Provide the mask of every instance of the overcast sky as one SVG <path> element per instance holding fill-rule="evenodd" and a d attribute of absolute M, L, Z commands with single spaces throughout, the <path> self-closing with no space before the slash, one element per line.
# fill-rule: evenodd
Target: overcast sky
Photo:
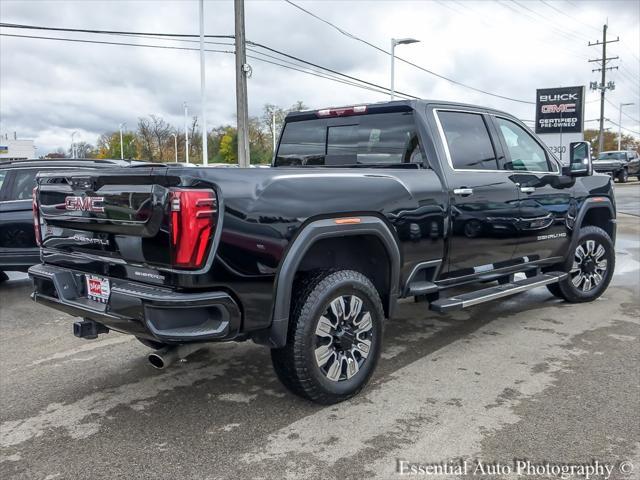
<path fill-rule="evenodd" d="M 437 73 L 474 87 L 505 96 L 533 102 L 536 88 L 583 85 L 599 78 L 588 59 L 600 56 L 600 47 L 587 47 L 587 42 L 601 39 L 602 24 L 608 20 L 610 38 L 620 37 L 620 42 L 607 45 L 610 55 L 619 57 L 620 70 L 607 73 L 617 88 L 607 96 L 613 103 L 636 102 L 624 110 L 623 127 L 640 132 L 640 1 L 598 1 L 412 1 L 295 1 L 304 8 L 371 43 L 387 48 L 392 37 L 416 37 L 421 43 L 397 47 L 396 54 Z M 199 53 L 191 51 L 63 42 L 1 36 L 0 41 L 0 133 L 35 139 L 39 156 L 58 147 L 68 148 L 72 131 L 80 132 L 76 139 L 94 143 L 100 133 L 116 130 L 122 121 L 135 128 L 138 117 L 156 113 L 178 127 L 183 123 L 182 102 L 188 101 L 191 114 L 200 115 Z M 389 86 L 389 56 L 343 34 L 283 1 L 246 1 L 246 34 L 248 39 L 377 84 Z M 198 34 L 198 1 L 97 1 L 0 0 L 1 22 L 54 27 L 170 33 Z M 299 99 L 312 108 L 386 100 L 388 96 L 249 59 L 253 72 L 248 84 L 250 115 L 259 114 L 265 102 L 287 107 Z M 534 105 L 504 100 L 463 88 L 402 63 L 396 61 L 396 89 L 424 98 L 461 101 L 495 107 L 512 113 L 525 120 L 534 119 Z M 235 122 L 234 57 L 226 53 L 208 53 L 206 59 L 208 127 Z M 205 32 L 214 35 L 233 35 L 233 1 L 205 1 Z M 0 28 L 2 34 L 34 35 L 197 48 L 193 43 L 103 35 L 43 32 Z M 599 116 L 598 94 L 590 92 L 587 97 L 586 120 Z M 618 122 L 618 109 L 607 103 L 605 116 Z M 208 45 L 209 49 L 233 50 L 230 46 Z M 596 121 L 585 125 L 596 128 Z"/>

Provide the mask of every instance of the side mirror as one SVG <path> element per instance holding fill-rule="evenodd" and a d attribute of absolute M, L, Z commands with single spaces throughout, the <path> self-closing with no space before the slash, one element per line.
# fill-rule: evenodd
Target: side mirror
<path fill-rule="evenodd" d="M 582 141 L 580 142 L 574 142 L 570 143 L 570 161 L 568 175 L 575 177 L 584 176 L 588 176 L 593 174 L 593 169 L 589 142 Z"/>

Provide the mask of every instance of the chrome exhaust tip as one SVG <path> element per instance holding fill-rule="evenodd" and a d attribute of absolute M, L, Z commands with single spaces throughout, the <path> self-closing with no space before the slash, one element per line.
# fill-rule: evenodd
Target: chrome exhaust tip
<path fill-rule="evenodd" d="M 169 346 L 153 352 L 148 355 L 148 362 L 155 368 L 161 370 L 167 368 L 176 362 L 176 361 L 184 359 L 190 355 L 204 348 L 206 346 L 201 343 L 194 343 L 192 344 L 185 344 L 174 346 Z"/>

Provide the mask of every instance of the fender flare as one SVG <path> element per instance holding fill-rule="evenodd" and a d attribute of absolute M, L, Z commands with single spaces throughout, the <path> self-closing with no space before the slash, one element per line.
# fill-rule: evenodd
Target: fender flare
<path fill-rule="evenodd" d="M 313 244 L 318 241 L 326 238 L 359 235 L 374 235 L 381 241 L 389 256 L 390 262 L 390 285 L 388 311 L 390 318 L 397 302 L 400 276 L 400 270 L 401 256 L 397 241 L 391 230 L 383 220 L 374 216 L 358 216 L 360 223 L 348 224 L 337 224 L 334 218 L 317 220 L 310 223 L 302 229 L 288 249 L 275 280 L 275 294 L 273 314 L 267 342 L 270 346 L 275 348 L 282 347 L 286 344 L 294 276 L 303 258 Z"/>
<path fill-rule="evenodd" d="M 575 250 L 580 230 L 585 217 L 589 211 L 598 208 L 607 208 L 611 216 L 611 221 L 614 225 L 612 232 L 611 239 L 615 246 L 616 234 L 615 224 L 616 222 L 616 213 L 612 201 L 607 197 L 589 197 L 586 198 L 575 219 L 571 239 L 570 247 L 567 252 L 565 260 L 572 259 L 572 253 Z"/>

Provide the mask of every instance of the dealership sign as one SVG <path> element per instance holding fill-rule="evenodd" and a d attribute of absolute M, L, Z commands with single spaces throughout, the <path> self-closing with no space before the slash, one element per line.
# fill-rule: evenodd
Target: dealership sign
<path fill-rule="evenodd" d="M 558 133 L 579 133 L 583 131 L 584 109 L 584 86 L 571 87 L 542 89 L 537 89 L 536 108 L 536 126 L 535 130 L 537 134 Z"/>
<path fill-rule="evenodd" d="M 567 155 L 569 143 L 583 140 L 585 86 L 569 87 L 538 89 L 536 93 L 536 120 L 535 131 L 563 163 L 568 163 Z"/>

